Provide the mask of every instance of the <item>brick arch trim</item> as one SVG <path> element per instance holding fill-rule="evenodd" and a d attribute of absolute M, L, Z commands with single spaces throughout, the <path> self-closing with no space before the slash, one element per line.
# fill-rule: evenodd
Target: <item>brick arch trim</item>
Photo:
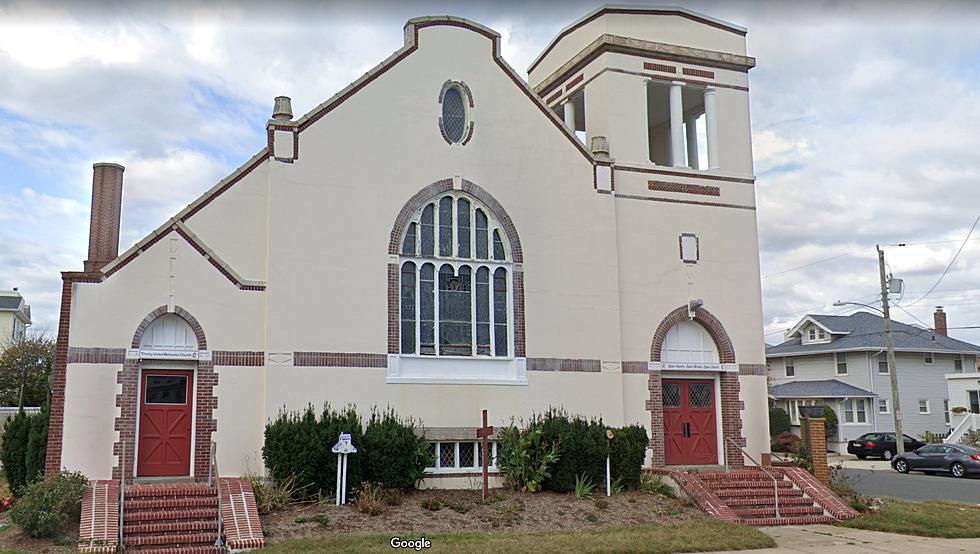
<path fill-rule="evenodd" d="M 113 429 L 118 432 L 118 438 L 112 447 L 117 460 L 112 472 L 113 479 L 132 478 L 135 467 L 137 404 L 140 374 L 140 364 L 138 360 L 126 359 L 117 374 L 117 383 L 121 385 L 121 390 L 116 396 L 116 406 L 119 410 Z M 196 364 L 196 382 L 194 395 L 196 424 L 195 429 L 195 446 L 192 456 L 193 462 L 190 470 L 196 482 L 207 480 L 211 441 L 218 425 L 213 415 L 218 403 L 213 391 L 219 380 L 212 361 L 199 360 Z M 161 306 L 148 314 L 137 327 L 130 347 L 138 349 L 144 332 L 154 320 L 167 313 L 173 313 L 181 317 L 190 325 L 196 336 L 199 350 L 207 350 L 207 340 L 202 326 L 192 314 L 180 306 L 175 306 L 173 312 L 168 312 L 167 306 Z"/>
<path fill-rule="evenodd" d="M 423 188 L 410 198 L 402 208 L 396 218 L 391 232 L 388 253 L 397 256 L 400 252 L 402 238 L 407 226 L 416 212 L 426 204 L 440 195 L 453 190 L 453 179 L 444 179 L 435 182 Z M 523 263 L 523 257 L 520 239 L 512 219 L 502 205 L 488 192 L 478 185 L 462 178 L 460 190 L 474 197 L 482 203 L 493 212 L 493 216 L 499 221 L 510 246 L 514 263 Z"/>
<path fill-rule="evenodd" d="M 175 306 L 173 313 L 179 316 L 189 324 L 194 332 L 197 340 L 199 350 L 207 350 L 207 345 L 206 337 L 202 327 L 198 321 L 193 315 L 183 308 L 179 306 Z M 161 306 L 149 313 L 137 327 L 131 344 L 131 348 L 139 348 L 143 334 L 152 322 L 163 315 L 168 313 L 167 306 Z"/>
<path fill-rule="evenodd" d="M 735 363 L 735 351 L 729 336 L 720 320 L 703 307 L 697 307 L 694 312 L 694 320 L 702 326 L 713 339 L 718 350 L 720 363 Z M 651 361 L 660 362 L 664 341 L 670 329 L 679 323 L 689 319 L 687 306 L 681 306 L 669 313 L 659 325 L 654 335 L 651 347 Z"/>

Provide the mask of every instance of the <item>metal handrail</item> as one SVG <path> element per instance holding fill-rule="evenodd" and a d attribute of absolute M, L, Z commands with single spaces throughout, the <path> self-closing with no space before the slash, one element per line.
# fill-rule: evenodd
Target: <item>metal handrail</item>
<path fill-rule="evenodd" d="M 118 543 L 117 550 L 121 551 L 125 550 L 125 546 L 123 534 L 124 528 L 124 513 L 125 491 L 125 486 L 126 482 L 125 471 L 127 467 L 126 458 L 126 441 L 122 439 L 121 443 L 120 476 L 121 474 L 119 493 L 119 510 L 118 533 Z"/>
<path fill-rule="evenodd" d="M 765 467 L 760 464 L 740 445 L 730 437 L 725 437 L 727 441 L 738 448 L 742 453 L 746 457 L 751 461 L 773 481 L 774 495 L 775 517 L 777 521 L 781 518 L 779 504 L 778 481 Z M 728 460 L 726 455 L 726 472 L 730 472 Z"/>
<path fill-rule="evenodd" d="M 215 547 L 219 547 L 223 546 L 222 535 L 222 522 L 221 515 L 222 511 L 220 486 L 218 480 L 218 470 L 216 458 L 216 450 L 217 448 L 216 441 L 211 441 L 211 447 L 208 482 L 210 487 L 216 488 L 218 502 L 217 509 L 217 535 L 215 543 Z"/>

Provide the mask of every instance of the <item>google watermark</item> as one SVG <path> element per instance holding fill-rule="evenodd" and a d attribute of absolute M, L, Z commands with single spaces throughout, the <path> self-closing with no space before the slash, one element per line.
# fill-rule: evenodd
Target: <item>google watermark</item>
<path fill-rule="evenodd" d="M 418 551 L 431 548 L 432 544 L 430 540 L 424 537 L 421 537 L 417 539 L 405 539 L 398 537 L 391 537 L 389 544 L 394 549 L 408 549 Z"/>

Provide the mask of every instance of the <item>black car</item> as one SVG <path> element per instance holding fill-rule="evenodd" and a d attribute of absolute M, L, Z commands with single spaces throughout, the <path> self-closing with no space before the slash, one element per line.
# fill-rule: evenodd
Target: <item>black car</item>
<path fill-rule="evenodd" d="M 865 434 L 848 442 L 847 452 L 862 460 L 870 456 L 880 457 L 884 460 L 891 460 L 894 454 L 897 453 L 895 432 L 874 432 Z M 910 452 L 927 444 L 904 434 L 904 443 L 905 451 Z"/>
<path fill-rule="evenodd" d="M 899 456 L 895 456 L 891 463 L 892 467 L 900 473 L 907 473 L 911 471 L 920 471 L 928 473 L 941 472 L 948 472 L 957 477 L 963 477 L 969 474 L 980 474 L 980 449 L 964 445 L 940 444 L 928 444 L 916 450 Z"/>

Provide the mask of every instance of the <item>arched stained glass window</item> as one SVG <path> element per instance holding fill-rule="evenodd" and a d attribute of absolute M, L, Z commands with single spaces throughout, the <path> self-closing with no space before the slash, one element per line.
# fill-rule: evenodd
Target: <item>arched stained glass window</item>
<path fill-rule="evenodd" d="M 512 291 L 512 259 L 500 225 L 488 208 L 474 198 L 462 192 L 454 191 L 434 199 L 419 210 L 408 224 L 402 238 L 400 283 L 401 297 L 401 353 L 428 356 L 479 356 L 510 357 L 513 351 L 510 324 L 511 303 L 507 297 Z"/>

